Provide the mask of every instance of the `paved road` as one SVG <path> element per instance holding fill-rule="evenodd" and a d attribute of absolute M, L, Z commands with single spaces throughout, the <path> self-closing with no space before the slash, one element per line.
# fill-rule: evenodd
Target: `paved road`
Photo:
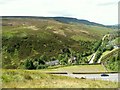
<path fill-rule="evenodd" d="M 107 74 L 110 76 L 101 76 L 101 74 L 59 74 L 59 75 L 72 77 L 75 78 L 79 78 L 83 77 L 87 79 L 101 80 L 105 80 L 110 81 L 118 82 L 118 73 L 114 73 L 112 74 Z"/>
<path fill-rule="evenodd" d="M 95 53 L 93 53 L 89 61 L 89 64 L 93 64 L 94 62 L 94 61 L 96 54 L 97 50 Z M 99 47 L 103 44 L 103 42 L 106 37 L 107 35 L 108 37 L 108 34 L 103 36 L 101 45 Z M 99 62 L 100 64 L 100 59 Z"/>
<path fill-rule="evenodd" d="M 90 61 L 89 64 L 93 64 L 94 63 L 94 59 L 96 54 L 95 52 L 91 57 L 89 61 Z"/>
<path fill-rule="evenodd" d="M 101 54 L 101 56 L 98 60 L 97 64 L 98 63 L 100 63 L 102 59 L 103 58 L 107 55 L 111 53 L 115 53 L 113 52 L 119 49 L 120 48 L 114 48 L 114 49 L 110 51 L 105 55 L 102 56 Z"/>

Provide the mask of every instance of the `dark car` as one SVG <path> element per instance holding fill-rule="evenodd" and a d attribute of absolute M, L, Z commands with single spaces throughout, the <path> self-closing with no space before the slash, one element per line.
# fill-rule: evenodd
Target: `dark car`
<path fill-rule="evenodd" d="M 109 76 L 109 75 L 104 73 L 102 74 L 100 75 L 102 76 Z"/>

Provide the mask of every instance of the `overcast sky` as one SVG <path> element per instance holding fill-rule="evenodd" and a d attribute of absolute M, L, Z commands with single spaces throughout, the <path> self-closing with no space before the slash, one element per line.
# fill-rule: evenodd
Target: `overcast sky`
<path fill-rule="evenodd" d="M 0 16 L 53 16 L 51 17 L 57 16 L 72 17 L 80 19 L 84 19 L 95 22 L 107 25 L 111 25 L 119 23 L 118 22 L 118 1 L 120 0 L 0 0 Z"/>

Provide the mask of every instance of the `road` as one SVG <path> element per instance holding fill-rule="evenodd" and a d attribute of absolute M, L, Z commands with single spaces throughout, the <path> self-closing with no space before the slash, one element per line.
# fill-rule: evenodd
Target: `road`
<path fill-rule="evenodd" d="M 91 57 L 89 61 L 90 61 L 89 64 L 93 64 L 94 63 L 94 59 L 96 54 L 95 52 Z"/>
<path fill-rule="evenodd" d="M 120 48 L 114 48 L 114 49 L 110 51 L 105 55 L 101 55 L 101 57 L 99 58 L 97 63 L 101 63 L 102 58 L 103 58 L 107 55 L 111 53 L 113 53 L 119 49 Z"/>
<path fill-rule="evenodd" d="M 89 64 L 93 64 L 94 62 L 94 61 L 96 54 L 97 50 L 95 53 L 93 53 L 89 61 Z M 101 45 L 100 46 L 102 45 L 104 40 L 106 37 L 107 36 L 108 36 L 108 34 L 103 36 Z M 100 64 L 100 61 L 99 62 Z"/>
<path fill-rule="evenodd" d="M 89 61 L 89 64 L 93 64 L 94 62 L 94 61 L 96 54 L 97 50 L 95 53 L 93 53 Z M 107 34 L 103 36 L 101 45 L 100 46 L 104 43 L 103 42 L 107 36 L 111 35 L 109 34 Z M 114 52 L 113 51 L 120 48 L 118 46 L 114 46 L 114 49 L 108 53 Z M 97 63 L 101 63 L 101 59 L 104 58 L 102 56 L 98 59 Z M 110 43 L 113 43 L 110 41 L 109 44 L 112 45 Z"/>
<path fill-rule="evenodd" d="M 81 77 L 88 79 L 98 80 L 102 80 L 109 81 L 118 82 L 118 73 L 108 74 L 110 76 L 101 76 L 101 74 L 73 74 L 70 73 L 66 74 L 59 74 L 59 75 L 71 77 L 76 78 L 83 78 Z"/>

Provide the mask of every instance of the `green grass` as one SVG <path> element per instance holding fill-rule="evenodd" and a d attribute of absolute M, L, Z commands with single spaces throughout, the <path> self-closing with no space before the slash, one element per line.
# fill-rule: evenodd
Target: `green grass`
<path fill-rule="evenodd" d="M 101 57 L 103 57 L 112 51 L 106 51 L 102 53 Z"/>
<path fill-rule="evenodd" d="M 67 66 L 61 67 L 54 69 L 50 69 L 53 71 L 61 71 L 74 72 L 105 72 L 105 70 L 103 66 L 101 65 L 76 65 L 72 66 Z"/>
<path fill-rule="evenodd" d="M 77 41 L 83 40 L 86 41 L 93 41 L 96 40 L 92 38 L 87 36 L 88 35 L 84 36 L 79 35 L 75 35 L 71 37 L 73 39 Z"/>
<path fill-rule="evenodd" d="M 106 81 L 98 80 L 93 80 L 81 79 L 77 79 L 64 76 L 58 76 L 46 74 L 41 73 L 41 71 L 37 70 L 30 70 L 32 71 L 26 70 L 5 70 L 5 69 L 1 72 L 3 72 L 2 77 L 3 83 L 2 87 L 5 88 L 117 88 L 118 86 L 119 85 L 115 82 Z"/>
<path fill-rule="evenodd" d="M 101 62 L 105 62 L 103 63 L 107 62 L 105 65 L 107 69 L 107 70 L 111 71 L 115 71 L 119 72 L 119 66 L 120 60 L 118 51 L 119 53 L 120 49 L 112 49 L 114 50 L 104 52 L 100 58 L 99 60 L 101 60 Z"/>
<path fill-rule="evenodd" d="M 49 66 L 48 69 L 39 69 L 39 71 L 44 73 L 49 72 L 67 72 L 71 73 L 76 72 L 83 72 L 84 73 L 85 72 L 90 73 L 94 73 L 99 72 L 97 73 L 102 72 L 106 72 L 106 71 L 102 65 L 78 65 L 68 66 L 64 66 L 61 65 L 57 66 Z M 34 70 L 37 72 L 38 72 L 38 70 Z M 28 70 L 31 71 L 33 70 Z M 110 69 L 110 71 L 111 71 L 111 70 Z"/>
<path fill-rule="evenodd" d="M 102 61 L 105 61 L 107 57 L 108 59 L 109 57 L 114 55 L 117 54 L 118 54 L 118 53 L 120 50 L 120 49 L 114 49 L 110 51 L 104 51 L 106 52 L 102 53 L 101 57 L 100 57 Z"/>
<path fill-rule="evenodd" d="M 116 38 L 111 42 L 115 45 L 120 45 L 120 44 L 119 40 L 120 42 L 120 37 Z"/>

